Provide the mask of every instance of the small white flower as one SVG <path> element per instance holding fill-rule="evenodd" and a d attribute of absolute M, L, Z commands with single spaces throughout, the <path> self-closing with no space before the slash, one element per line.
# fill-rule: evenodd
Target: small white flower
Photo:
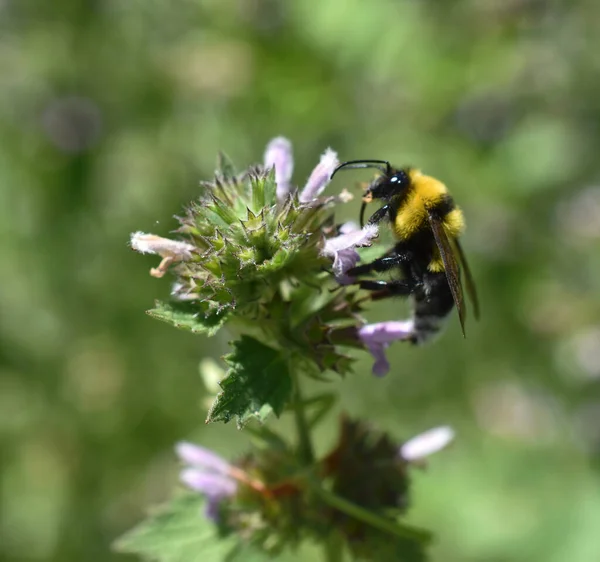
<path fill-rule="evenodd" d="M 399 454 L 405 460 L 409 462 L 418 462 L 431 455 L 445 448 L 454 440 L 455 434 L 454 430 L 448 426 L 441 426 L 429 430 L 416 436 L 405 443 L 401 446 Z"/>
<path fill-rule="evenodd" d="M 173 240 L 165 238 L 152 234 L 143 233 L 138 231 L 131 235 L 130 244 L 132 249 L 143 254 L 156 254 L 163 258 L 158 267 L 151 269 L 151 275 L 155 277 L 162 277 L 166 272 L 170 264 L 176 262 L 191 259 L 194 246 L 186 242 Z"/>

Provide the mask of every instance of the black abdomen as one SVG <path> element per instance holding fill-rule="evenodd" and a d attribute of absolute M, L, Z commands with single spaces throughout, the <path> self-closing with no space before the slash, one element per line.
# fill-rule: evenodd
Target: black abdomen
<path fill-rule="evenodd" d="M 423 275 L 423 286 L 416 290 L 413 296 L 414 343 L 419 344 L 424 343 L 440 332 L 447 317 L 454 307 L 454 300 L 446 276 L 445 272 L 433 273 L 428 272 Z"/>

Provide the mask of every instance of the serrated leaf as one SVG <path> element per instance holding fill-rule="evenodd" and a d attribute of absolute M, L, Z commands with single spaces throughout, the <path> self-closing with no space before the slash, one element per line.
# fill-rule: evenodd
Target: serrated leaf
<path fill-rule="evenodd" d="M 240 427 L 253 417 L 263 422 L 272 411 L 277 415 L 281 414 L 290 397 L 292 389 L 292 382 L 286 361 L 281 352 L 268 346 L 249 336 L 244 335 L 240 340 L 233 342 L 234 352 L 224 358 L 230 366 L 227 376 L 219 384 L 223 390 L 217 396 L 208 414 L 207 423 L 222 421 L 226 423 L 235 416 Z"/>
<path fill-rule="evenodd" d="M 148 315 L 154 318 L 170 324 L 177 328 L 211 336 L 217 332 L 226 320 L 228 315 L 227 312 L 221 311 L 210 310 L 205 306 L 194 305 L 190 303 L 176 303 L 178 302 L 166 303 L 156 300 L 154 309 L 146 311 Z"/>
<path fill-rule="evenodd" d="M 115 544 L 115 549 L 120 552 L 136 554 L 149 561 L 164 562 L 188 562 L 225 561 L 230 553 L 236 546 L 236 539 L 219 537 L 217 527 L 203 515 L 204 498 L 195 494 L 185 494 L 160 507 L 145 520 L 118 540 Z"/>

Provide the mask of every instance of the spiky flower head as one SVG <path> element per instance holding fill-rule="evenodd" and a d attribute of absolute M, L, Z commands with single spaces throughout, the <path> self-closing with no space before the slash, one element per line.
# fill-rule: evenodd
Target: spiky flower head
<path fill-rule="evenodd" d="M 196 249 L 197 258 L 180 263 L 175 269 L 180 285 L 177 292 L 187 299 L 194 297 L 205 309 L 205 314 L 225 318 L 234 311 L 238 317 L 258 320 L 268 315 L 267 309 L 280 292 L 282 283 L 310 281 L 326 264 L 319 251 L 321 231 L 331 212 L 325 204 L 312 207 L 300 205 L 295 197 L 290 196 L 278 201 L 274 172 L 257 167 L 241 175 L 219 173 L 213 182 L 205 182 L 206 196 L 189 208 L 178 231 L 186 237 Z"/>
<path fill-rule="evenodd" d="M 235 322 L 242 333 L 250 334 L 267 344 L 308 360 L 321 372 L 328 369 L 345 372 L 349 361 L 338 345 L 362 347 L 357 330 L 361 323 L 356 289 L 340 289 L 334 279 L 343 280 L 344 272 L 359 260 L 354 246 L 368 245 L 377 232 L 376 228 L 340 232 L 335 228 L 333 213 L 335 205 L 351 198 L 346 191 L 336 197 L 320 196 L 339 162 L 335 152 L 327 148 L 302 189 L 294 188 L 290 180 L 293 167 L 291 143 L 280 136 L 269 143 L 263 164 L 238 173 L 229 160 L 221 153 L 214 179 L 203 183 L 204 195 L 189 206 L 179 220 L 178 241 L 139 232 L 132 234 L 131 247 L 139 252 L 159 254 L 163 259 L 159 266 L 151 270 L 152 276 L 161 277 L 168 271 L 175 276 L 170 303 L 160 303 L 148 314 L 183 328 L 212 335 L 226 322 Z"/>

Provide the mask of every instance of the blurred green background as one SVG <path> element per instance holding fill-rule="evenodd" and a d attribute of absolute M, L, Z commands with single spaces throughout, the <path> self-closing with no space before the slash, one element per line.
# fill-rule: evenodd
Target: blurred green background
<path fill-rule="evenodd" d="M 297 183 L 302 184 L 323 150 L 331 144 L 343 159 L 388 158 L 397 165 L 413 164 L 444 180 L 466 212 L 469 227 L 464 241 L 479 288 L 483 312 L 481 323 L 468 322 L 469 339 L 462 340 L 456 319 L 437 344 L 422 349 L 394 346 L 390 376 L 374 381 L 366 353 L 353 377 L 331 385 L 341 393 L 343 407 L 404 439 L 436 424 L 449 423 L 459 431 L 454 447 L 432 459 L 428 472 L 416 474 L 411 521 L 438 534 L 432 560 L 450 562 L 592 562 L 600 559 L 600 248 L 600 46 L 597 2 L 590 0 L 370 0 L 106 0 L 0 1 L 0 246 L 3 267 L 0 295 L 0 427 L 1 451 L 0 560 L 101 561 L 129 559 L 110 552 L 110 542 L 141 518 L 146 507 L 169 496 L 177 480 L 172 443 L 188 437 L 229 455 L 241 450 L 246 438 L 232 426 L 203 426 L 205 407 L 197 363 L 205 356 L 220 357 L 227 349 L 226 333 L 211 340 L 177 331 L 144 315 L 154 299 L 168 296 L 170 281 L 147 275 L 157 260 L 132 254 L 126 242 L 135 229 L 165 235 L 176 226 L 172 216 L 199 193 L 198 180 L 212 176 L 217 149 L 224 149 L 241 167 L 261 160 L 266 141 L 281 133 L 294 141 Z M 373 308 L 369 320 L 390 319 L 390 302 Z M 333 416 L 318 437 L 324 448 L 337 426 Z M 363 178 L 359 171 L 336 179 L 333 190 Z M 359 205 L 353 202 L 345 212 L 355 219 Z"/>

